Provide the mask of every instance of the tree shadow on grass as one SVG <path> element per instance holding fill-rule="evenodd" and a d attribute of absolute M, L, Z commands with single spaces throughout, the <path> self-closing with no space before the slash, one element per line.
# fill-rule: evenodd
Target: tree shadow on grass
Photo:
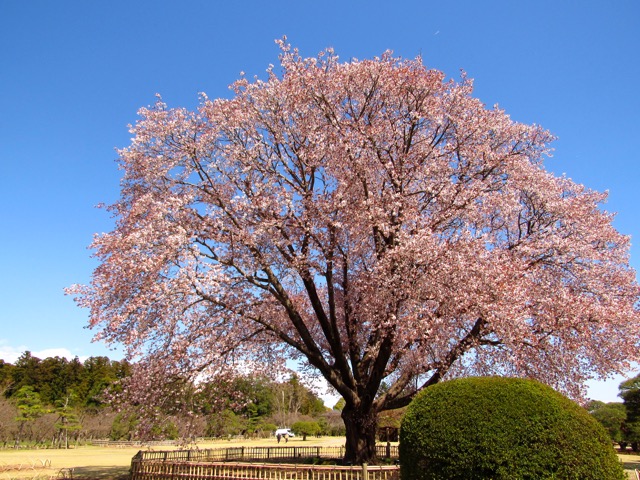
<path fill-rule="evenodd" d="M 125 466 L 116 466 L 112 467 L 100 466 L 88 466 L 86 467 L 75 467 L 73 473 L 73 480 L 129 480 L 129 467 Z"/>

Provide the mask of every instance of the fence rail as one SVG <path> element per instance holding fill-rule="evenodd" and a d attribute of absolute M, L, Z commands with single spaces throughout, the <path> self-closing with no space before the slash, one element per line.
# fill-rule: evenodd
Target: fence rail
<path fill-rule="evenodd" d="M 193 462 L 168 462 L 153 461 L 147 462 L 132 463 L 131 480 L 175 480 L 179 479 L 200 480 L 399 480 L 399 466 L 320 466 L 288 464 L 261 464 L 218 462 L 211 463 Z"/>
<path fill-rule="evenodd" d="M 334 447 L 306 446 L 275 446 L 273 447 L 238 447 L 207 449 L 199 449 L 164 451 L 140 451 L 134 459 L 139 457 L 139 461 L 192 462 L 256 461 L 303 458 L 343 458 L 345 451 L 345 446 Z M 398 447 L 394 445 L 376 445 L 376 455 L 381 458 L 398 458 Z"/>
<path fill-rule="evenodd" d="M 148 446 L 152 447 L 159 446 L 174 446 L 178 443 L 174 440 L 148 441 L 117 441 L 101 439 L 95 439 L 90 441 L 91 445 L 97 446 L 123 448 Z"/>
<path fill-rule="evenodd" d="M 289 459 L 312 458 L 343 458 L 345 451 L 344 447 L 318 447 L 282 446 L 280 447 L 238 447 L 196 450 L 154 451 L 141 451 L 133 457 L 131 465 L 131 480 L 256 480 L 399 480 L 399 466 L 330 466 L 272 463 L 254 464 L 241 461 L 281 461 Z M 377 457 L 397 458 L 398 452 L 397 446 L 377 445 Z"/>

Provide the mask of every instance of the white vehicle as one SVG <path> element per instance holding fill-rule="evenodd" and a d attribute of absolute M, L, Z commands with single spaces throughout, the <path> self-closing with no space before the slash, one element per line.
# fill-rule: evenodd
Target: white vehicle
<path fill-rule="evenodd" d="M 288 428 L 280 428 L 282 429 L 277 429 L 275 432 L 275 434 L 276 438 L 279 434 L 281 437 L 284 436 L 295 437 L 295 434 Z"/>

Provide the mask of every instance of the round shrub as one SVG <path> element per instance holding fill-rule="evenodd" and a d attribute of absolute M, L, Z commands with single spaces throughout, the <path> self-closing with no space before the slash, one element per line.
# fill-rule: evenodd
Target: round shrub
<path fill-rule="evenodd" d="M 409 406 L 402 422 L 400 436 L 401 480 L 454 479 L 571 479 L 624 480 L 626 476 L 604 428 L 581 407 L 547 386 L 532 380 L 495 377 L 460 378 L 426 388 Z"/>

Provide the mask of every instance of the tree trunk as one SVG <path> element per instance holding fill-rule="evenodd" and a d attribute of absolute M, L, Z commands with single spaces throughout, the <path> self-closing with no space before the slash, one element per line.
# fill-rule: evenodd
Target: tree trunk
<path fill-rule="evenodd" d="M 21 441 L 25 424 L 22 420 L 19 424 L 19 428 L 17 434 L 15 438 L 14 449 L 18 449 Z"/>
<path fill-rule="evenodd" d="M 376 436 L 377 414 L 369 410 L 355 409 L 346 405 L 342 411 L 342 416 L 346 429 L 346 447 L 344 461 L 355 465 L 359 465 L 365 462 L 369 463 L 376 458 L 375 442 Z"/>

